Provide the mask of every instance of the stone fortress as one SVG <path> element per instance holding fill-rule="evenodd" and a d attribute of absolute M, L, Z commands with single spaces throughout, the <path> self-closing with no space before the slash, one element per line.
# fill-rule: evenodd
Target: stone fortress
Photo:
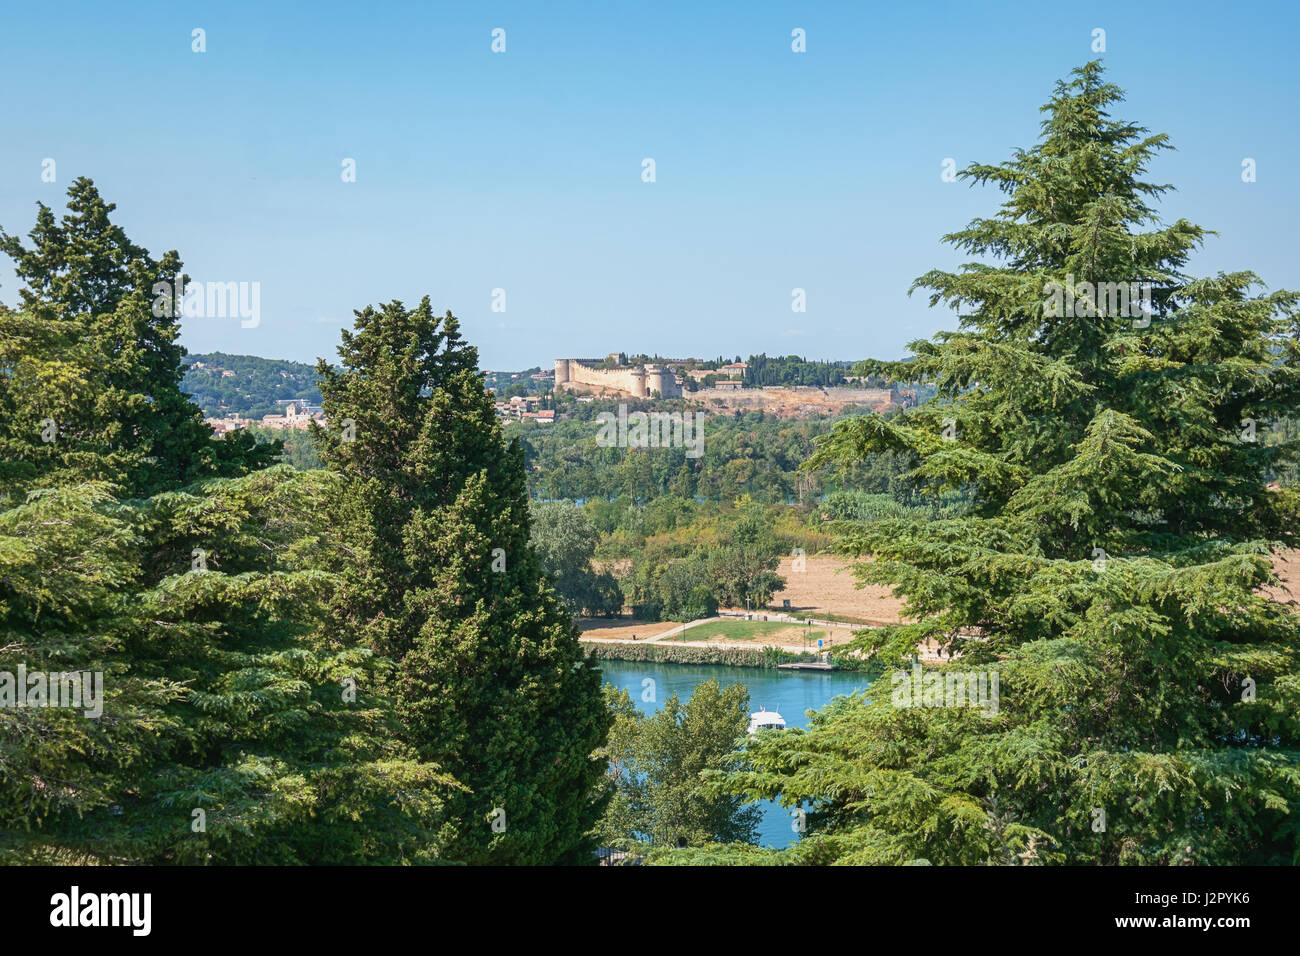
<path fill-rule="evenodd" d="M 602 359 L 569 358 L 555 360 L 555 389 L 594 393 L 600 395 L 626 394 L 638 398 L 677 398 L 683 395 L 674 370 L 670 367 L 653 364 L 629 366 L 624 353 L 612 353 Z"/>

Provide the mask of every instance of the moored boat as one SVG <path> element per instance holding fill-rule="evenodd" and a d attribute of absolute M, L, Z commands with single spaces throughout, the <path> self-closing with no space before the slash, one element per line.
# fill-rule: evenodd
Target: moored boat
<path fill-rule="evenodd" d="M 786 724 L 782 716 L 776 711 L 767 711 L 761 707 L 759 712 L 752 713 L 748 729 L 750 735 L 764 729 L 784 729 Z"/>

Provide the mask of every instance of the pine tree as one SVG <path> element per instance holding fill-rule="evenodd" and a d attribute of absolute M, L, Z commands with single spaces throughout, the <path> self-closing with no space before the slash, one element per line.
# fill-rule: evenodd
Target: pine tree
<path fill-rule="evenodd" d="M 844 551 L 873 558 L 858 567 L 863 581 L 892 585 L 906 600 L 907 623 L 868 633 L 857 646 L 889 667 L 910 664 L 920 642 L 934 640 L 956 658 L 926 671 L 1001 678 L 998 707 L 904 706 L 903 683 L 887 673 L 866 697 L 843 698 L 821 711 L 807 728 L 751 745 L 756 771 L 731 780 L 738 792 L 810 804 L 810 835 L 786 855 L 807 862 L 1270 864 L 1300 862 L 1300 618 L 1259 591 L 1273 581 L 1269 552 L 1300 543 L 1295 492 L 1269 490 L 1266 477 L 1297 458 L 1297 442 L 1261 443 L 1257 433 L 1300 406 L 1296 293 L 1257 294 L 1258 278 L 1249 271 L 1193 278 L 1183 268 L 1207 231 L 1182 219 L 1163 224 L 1150 204 L 1170 187 L 1145 182 L 1144 170 L 1168 139 L 1108 115 L 1122 94 L 1092 62 L 1059 84 L 1045 111 L 1041 142 L 1000 165 L 973 165 L 962 173 L 971 183 L 995 183 L 1007 197 L 999 212 L 944 238 L 967 253 L 994 259 L 920 277 L 914 286 L 960 311 L 960 330 L 911 344 L 912 360 L 861 364 L 857 373 L 935 385 L 939 398 L 888 421 L 870 414 L 838 424 L 809 466 L 850 464 L 882 451 L 911 455 L 910 485 L 919 495 L 963 494 L 965 514 L 944 519 L 892 518 L 843 528 Z"/>
<path fill-rule="evenodd" d="M 297 473 L 286 466 L 124 505 L 106 487 L 89 484 L 33 491 L 21 505 L 0 512 L 0 675 L 83 672 L 102 674 L 102 713 L 49 707 L 0 708 L 0 859 L 6 862 L 194 863 L 213 864 L 428 862 L 437 857 L 445 802 L 456 783 L 399 742 L 391 712 L 374 691 L 384 664 L 363 648 L 329 642 L 320 627 L 335 578 L 321 566 L 333 561 L 335 543 L 322 519 L 333 482 L 325 472 Z"/>
<path fill-rule="evenodd" d="M 157 264 L 106 221 L 109 210 L 86 180 L 73 185 L 73 214 L 59 227 L 42 207 L 31 253 L 5 238 L 27 284 L 22 313 L 0 309 L 0 686 L 21 672 L 102 674 L 102 713 L 46 707 L 0 709 L 0 859 L 6 862 L 197 863 L 340 863 L 432 861 L 440 848 L 445 797 L 457 784 L 398 740 L 391 711 L 375 691 L 385 664 L 367 649 L 321 630 L 337 543 L 323 519 L 333 476 L 278 467 L 223 480 L 206 476 L 256 469 L 275 449 L 216 441 L 181 391 L 175 316 L 154 316 L 145 289 L 180 270 L 173 253 Z"/>
<path fill-rule="evenodd" d="M 0 310 L 0 411 L 0 500 L 20 500 L 24 491 L 39 485 L 50 486 L 87 481 L 111 482 L 139 464 L 140 453 L 105 439 L 113 426 L 97 414 L 101 380 L 98 375 L 108 357 L 99 356 L 79 334 L 79 323 L 54 316 L 47 309 L 37 314 Z"/>
<path fill-rule="evenodd" d="M 434 861 L 440 848 L 446 796 L 457 787 L 452 779 L 399 742 L 395 716 L 375 691 L 387 664 L 353 641 L 334 640 L 322 626 L 338 580 L 327 568 L 337 561 L 338 539 L 325 522 L 326 504 L 337 492 L 336 477 L 321 471 L 301 473 L 283 465 L 236 479 L 215 480 L 149 500 L 141 517 L 142 535 L 151 545 L 146 573 L 160 582 L 137 597 L 139 608 L 125 634 L 127 653 L 137 669 L 154 668 L 185 684 L 185 694 L 170 708 L 185 736 L 122 813 L 148 862 L 359 864 Z M 196 832 L 188 824 L 195 809 L 204 810 L 205 828 Z M 176 830 L 177 808 L 184 811 L 186 827 Z"/>
<path fill-rule="evenodd" d="M 89 484 L 34 492 L 18 506 L 0 511 L 0 681 L 5 704 L 0 709 L 0 862 L 76 863 L 93 856 L 93 819 L 113 820 L 113 808 L 131 782 L 145 780 L 179 726 L 165 711 L 183 689 L 164 677 L 134 673 L 120 653 L 119 636 L 128 619 L 121 595 L 136 576 L 137 535 L 107 486 Z M 24 672 L 30 674 L 101 673 L 102 700 L 83 709 L 16 706 L 28 694 Z"/>
<path fill-rule="evenodd" d="M 115 205 L 104 201 L 91 180 L 81 177 L 69 187 L 68 213 L 58 220 L 46 205 L 38 203 L 37 222 L 29 234 L 31 247 L 0 229 L 0 249 L 13 259 L 15 272 L 26 285 L 21 291 L 21 313 L 10 313 L 6 325 L 36 325 L 49 331 L 0 332 L 0 347 L 13 354 L 21 336 L 44 335 L 59 338 L 65 346 L 95 357 L 77 405 L 61 404 L 65 418 L 51 418 L 64 443 L 46 441 L 40 422 L 10 419 L 0 424 L 0 444 L 7 453 L 6 472 L 13 478 L 75 472 L 79 462 L 66 456 L 80 451 L 80 464 L 123 486 L 129 496 L 144 497 L 207 477 L 239 475 L 270 463 L 279 451 L 278 442 L 260 446 L 241 433 L 215 443 L 199 409 L 180 389 L 185 351 L 179 344 L 178 298 L 173 295 L 168 308 L 158 309 L 156 288 L 183 289 L 182 263 L 174 249 L 156 261 L 109 219 Z M 95 451 L 96 462 L 87 462 L 84 452 Z"/>
<path fill-rule="evenodd" d="M 588 835 L 599 816 L 599 803 L 590 797 L 604 769 L 593 755 L 609 727 L 597 669 L 586 665 L 574 626 L 546 582 L 531 546 L 522 451 L 516 441 L 507 446 L 477 367 L 477 351 L 463 342 L 455 317 L 435 318 L 427 298 L 413 311 L 396 302 L 356 313 L 355 330 L 343 332 L 340 369 L 317 365 L 329 431 L 318 430 L 322 460 L 346 482 L 332 513 L 349 558 L 333 608 L 336 631 L 353 635 L 397 667 L 380 690 L 392 698 L 408 739 L 422 758 L 436 762 L 471 792 L 452 796 L 449 811 L 456 824 L 443 858 L 471 863 L 589 863 L 595 846 Z"/>

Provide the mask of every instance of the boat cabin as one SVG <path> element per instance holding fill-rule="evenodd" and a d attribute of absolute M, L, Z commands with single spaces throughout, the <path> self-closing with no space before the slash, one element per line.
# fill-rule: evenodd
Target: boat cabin
<path fill-rule="evenodd" d="M 763 729 L 784 729 L 786 724 L 782 716 L 776 711 L 768 712 L 762 707 L 759 712 L 752 713 L 748 729 L 748 734 L 753 734 Z"/>

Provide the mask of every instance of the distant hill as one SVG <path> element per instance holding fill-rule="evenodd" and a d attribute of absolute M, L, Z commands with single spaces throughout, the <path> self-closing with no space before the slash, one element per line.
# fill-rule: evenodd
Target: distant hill
<path fill-rule="evenodd" d="M 282 411 L 282 402 L 299 399 L 315 404 L 321 403 L 314 365 L 286 360 L 214 352 L 193 354 L 187 357 L 189 367 L 182 380 L 182 388 L 191 394 L 206 416 L 223 417 L 235 414 L 255 418 Z M 849 361 L 831 362 L 809 361 L 797 356 L 771 357 L 761 354 L 749 358 L 749 367 L 745 375 L 745 386 L 788 385 L 836 386 L 845 384 L 852 365 Z M 534 379 L 543 369 L 536 367 L 519 372 L 484 371 L 485 385 L 495 391 L 498 399 L 517 394 L 535 394 L 549 391 L 553 385 L 550 379 Z M 869 386 L 881 384 L 871 381 L 858 383 Z"/>
<path fill-rule="evenodd" d="M 283 407 L 276 402 L 301 399 L 314 404 L 321 402 L 314 365 L 291 361 L 215 352 L 189 355 L 186 360 L 189 366 L 182 380 L 182 388 L 189 393 L 207 416 L 222 417 L 237 413 L 242 416 L 256 418 L 281 411 Z"/>

